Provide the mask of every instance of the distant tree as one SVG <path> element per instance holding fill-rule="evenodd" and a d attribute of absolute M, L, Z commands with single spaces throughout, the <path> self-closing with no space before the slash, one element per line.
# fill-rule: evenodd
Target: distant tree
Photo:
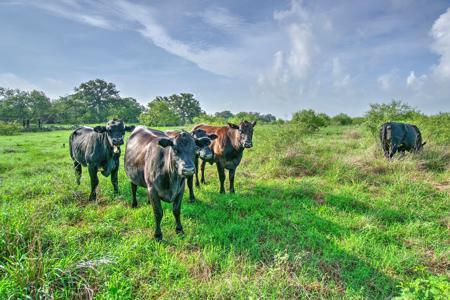
<path fill-rule="evenodd" d="M 30 116 L 33 121 L 40 124 L 43 122 L 47 122 L 51 114 L 52 104 L 49 98 L 45 94 L 44 92 L 33 90 L 28 95 L 28 104 L 30 111 Z"/>
<path fill-rule="evenodd" d="M 232 118 L 234 116 L 233 113 L 228 110 L 224 110 L 226 111 L 217 112 L 213 115 L 216 117 L 226 119 Z"/>
<path fill-rule="evenodd" d="M 333 117 L 332 118 L 332 122 L 338 125 L 348 125 L 352 124 L 353 120 L 350 116 L 344 113 L 341 113 Z"/>
<path fill-rule="evenodd" d="M 24 121 L 30 118 L 30 113 L 28 92 L 23 91 L 16 89 L 9 89 L 1 88 L 0 93 L 0 115 L 2 120 L 7 122 L 14 121 Z"/>
<path fill-rule="evenodd" d="M 182 122 L 178 115 L 171 110 L 167 102 L 161 97 L 159 97 L 149 103 L 147 111 L 142 114 L 139 120 L 146 125 L 151 126 L 169 126 L 180 125 Z"/>
<path fill-rule="evenodd" d="M 75 93 L 71 96 L 74 98 L 81 101 L 87 107 L 87 111 L 83 118 L 87 121 L 94 122 L 104 122 L 107 118 L 108 113 L 108 109 L 111 103 L 115 101 L 119 98 L 119 92 L 114 84 L 105 81 L 100 79 L 96 79 L 80 84 L 80 86 L 75 88 Z"/>

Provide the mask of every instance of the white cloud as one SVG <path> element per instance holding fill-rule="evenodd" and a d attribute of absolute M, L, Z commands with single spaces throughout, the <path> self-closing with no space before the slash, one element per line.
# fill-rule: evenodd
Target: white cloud
<path fill-rule="evenodd" d="M 204 12 L 200 14 L 201 18 L 203 19 L 205 23 L 209 25 L 222 30 L 231 31 L 237 29 L 242 26 L 243 22 L 240 18 L 230 13 L 226 8 L 220 7 L 216 7 L 214 8 L 209 8 Z"/>
<path fill-rule="evenodd" d="M 398 71 L 396 70 L 391 70 L 390 72 L 380 75 L 377 79 L 378 84 L 381 89 L 386 91 L 394 88 L 399 78 L 398 77 Z"/>
<path fill-rule="evenodd" d="M 417 90 L 418 89 L 420 89 L 423 85 L 426 79 L 427 79 L 427 75 L 425 75 L 425 74 L 418 77 L 417 78 L 414 71 L 411 71 L 409 75 L 406 79 L 406 82 L 407 86 Z"/>
<path fill-rule="evenodd" d="M 450 78 L 450 7 L 445 13 L 441 15 L 434 23 L 431 30 L 431 35 L 434 40 L 432 45 L 432 49 L 440 56 L 439 64 L 435 67 L 434 72 L 438 75 L 444 78 Z"/>
<path fill-rule="evenodd" d="M 291 0 L 291 1 L 289 9 L 283 10 L 278 10 L 273 13 L 273 18 L 276 20 L 280 21 L 288 19 L 293 17 L 298 19 L 299 18 L 304 21 L 308 19 L 309 15 L 302 5 L 302 1 L 298 0 Z"/>
<path fill-rule="evenodd" d="M 332 70 L 333 84 L 335 88 L 343 88 L 347 87 L 350 83 L 351 79 L 350 75 L 344 72 L 340 59 L 338 57 L 334 57 L 332 61 Z"/>

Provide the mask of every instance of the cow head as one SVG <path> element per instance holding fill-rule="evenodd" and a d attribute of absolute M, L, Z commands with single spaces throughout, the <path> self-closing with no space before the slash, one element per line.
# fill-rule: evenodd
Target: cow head
<path fill-rule="evenodd" d="M 190 133 L 185 132 L 181 132 L 176 136 L 172 138 L 160 138 L 158 143 L 162 148 L 171 147 L 171 154 L 170 159 L 172 160 L 172 164 L 175 165 L 176 172 L 183 177 L 189 176 L 194 174 L 195 170 L 194 160 L 195 156 L 196 147 L 202 148 L 210 142 L 209 138 L 205 137 L 199 138 L 193 138 Z"/>
<path fill-rule="evenodd" d="M 125 126 L 122 120 L 118 119 L 114 119 L 107 122 L 106 126 L 96 126 L 93 130 L 99 133 L 106 133 L 107 138 L 109 143 L 113 148 L 114 153 L 116 154 L 120 153 L 120 145 L 124 144 L 124 139 L 125 131 L 130 131 L 134 130 L 134 126 Z"/>
<path fill-rule="evenodd" d="M 253 128 L 256 124 L 256 121 L 251 121 L 251 122 L 244 120 L 245 121 L 241 121 L 239 125 L 231 124 L 233 123 L 228 123 L 228 126 L 234 129 L 240 130 L 239 131 L 239 143 L 241 147 L 247 148 L 251 148 L 253 145 L 252 139 L 253 133 Z"/>
<path fill-rule="evenodd" d="M 207 161 L 212 159 L 213 157 L 213 153 L 209 146 L 211 144 L 211 140 L 213 140 L 219 137 L 215 134 L 210 134 L 208 135 L 205 130 L 201 129 L 197 129 L 192 132 L 193 139 L 198 139 L 205 138 L 209 139 L 209 141 L 205 143 L 203 147 L 196 147 L 196 154 L 202 159 Z"/>

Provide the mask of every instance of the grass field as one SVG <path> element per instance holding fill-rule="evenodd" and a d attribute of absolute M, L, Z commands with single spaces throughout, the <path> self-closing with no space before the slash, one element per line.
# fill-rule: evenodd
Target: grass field
<path fill-rule="evenodd" d="M 207 166 L 207 184 L 196 190 L 198 203 L 187 204 L 187 191 L 182 209 L 183 237 L 177 236 L 170 205 L 165 203 L 162 227 L 164 240 L 161 244 L 153 240 L 153 214 L 144 189 L 138 191 L 139 208 L 133 210 L 130 205 L 130 187 L 124 172 L 122 155 L 119 178 L 120 194 L 115 197 L 109 178 L 100 177 L 98 202 L 89 203 L 89 176 L 84 168 L 81 186 L 76 185 L 68 150 L 69 131 L 24 134 L 0 138 L 0 299 L 30 298 L 133 299 L 164 298 L 279 298 L 385 299 L 400 295 L 402 288 L 419 285 L 425 289 L 447 288 L 450 264 L 448 239 L 450 196 L 450 147 L 427 144 L 423 153 L 389 161 L 384 159 L 374 138 L 359 127 L 329 127 L 311 135 L 304 135 L 286 126 L 259 126 L 255 128 L 253 149 L 245 151 L 243 160 L 237 171 L 235 195 L 220 195 L 215 166 Z"/>

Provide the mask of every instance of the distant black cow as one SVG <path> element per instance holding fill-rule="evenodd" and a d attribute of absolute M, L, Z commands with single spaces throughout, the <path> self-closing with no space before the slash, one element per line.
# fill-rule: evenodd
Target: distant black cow
<path fill-rule="evenodd" d="M 200 185 L 198 177 L 198 160 L 199 158 L 205 161 L 212 161 L 214 154 L 209 146 L 211 142 L 203 144 L 203 147 L 196 147 L 195 166 L 196 170 L 195 175 L 196 182 L 196 186 L 199 187 Z M 207 138 L 211 141 L 217 138 L 217 134 L 207 134 L 205 130 L 201 129 L 194 129 L 190 134 L 196 139 Z M 187 183 L 189 191 L 190 196 L 189 197 L 189 202 L 195 202 L 195 196 L 193 186 L 193 176 L 187 176 Z M 172 137 L 178 132 L 174 131 L 167 131 L 165 132 L 168 136 Z"/>
<path fill-rule="evenodd" d="M 173 203 L 173 212 L 176 222 L 176 232 L 182 234 L 183 230 L 180 219 L 181 206 L 185 185 L 185 178 L 193 175 L 195 170 L 194 161 L 196 147 L 202 147 L 211 141 L 207 138 L 194 139 L 192 135 L 186 132 L 177 133 L 174 137 L 169 137 L 163 132 L 139 126 L 133 132 L 127 142 L 125 156 L 124 160 L 126 173 L 131 182 L 132 194 L 132 206 L 136 208 L 137 204 L 136 194 L 137 186 L 146 187 L 148 192 L 148 199 L 153 208 L 155 219 L 155 233 L 154 235 L 157 240 L 162 240 L 162 234 L 160 226 L 163 214 L 161 204 L 161 200 Z"/>
<path fill-rule="evenodd" d="M 242 158 L 244 149 L 247 148 L 251 148 L 253 145 L 252 139 L 253 135 L 253 129 L 256 124 L 256 121 L 243 121 L 238 125 L 228 123 L 228 125 L 219 127 L 202 124 L 195 126 L 194 130 L 202 129 L 208 134 L 215 134 L 219 137 L 212 142 L 210 147 L 214 155 L 214 156 L 210 163 L 216 162 L 220 183 L 220 193 L 225 193 L 224 183 L 225 179 L 225 169 L 229 170 L 229 183 L 230 193 L 234 193 L 234 182 L 235 172 Z M 204 184 L 204 173 L 205 165 L 207 161 L 203 159 L 201 167 L 201 180 Z"/>
<path fill-rule="evenodd" d="M 111 181 L 113 185 L 115 194 L 118 192 L 118 174 L 120 151 L 120 147 L 124 142 L 123 138 L 126 131 L 132 131 L 135 126 L 125 126 L 121 120 L 114 119 L 108 122 L 106 126 L 96 126 L 95 128 L 87 127 L 80 127 L 74 130 L 70 136 L 69 143 L 70 155 L 73 161 L 78 185 L 80 182 L 82 171 L 82 166 L 88 167 L 91 183 L 90 200 L 96 200 L 96 188 L 99 182 L 97 172 L 100 171 L 106 177 L 111 175 Z"/>
<path fill-rule="evenodd" d="M 416 152 L 420 151 L 427 142 L 422 143 L 422 138 L 420 130 L 415 125 L 393 122 L 387 122 L 382 125 L 380 129 L 380 139 L 381 143 L 384 153 L 385 157 L 392 158 L 395 154 L 398 151 L 404 154 L 405 151 Z"/>

